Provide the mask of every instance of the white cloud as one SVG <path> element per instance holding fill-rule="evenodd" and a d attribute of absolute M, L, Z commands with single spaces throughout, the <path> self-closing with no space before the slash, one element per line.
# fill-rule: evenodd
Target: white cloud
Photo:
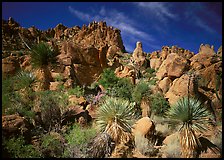
<path fill-rule="evenodd" d="M 100 15 L 104 16 L 106 13 L 105 8 L 103 6 L 100 11 L 99 10 Z"/>
<path fill-rule="evenodd" d="M 204 20 L 203 22 L 200 18 L 195 18 L 195 24 L 199 27 L 203 29 L 208 32 L 213 33 L 215 32 L 213 29 L 206 24 L 205 24 Z"/>
<path fill-rule="evenodd" d="M 178 16 L 170 11 L 169 6 L 168 8 L 168 3 L 162 2 L 136 2 L 137 6 L 142 9 L 145 9 L 147 14 L 147 15 L 151 16 L 155 16 L 155 18 L 156 18 L 162 22 L 167 23 L 168 19 L 169 18 L 174 20 L 178 18 Z"/>
<path fill-rule="evenodd" d="M 87 22 L 96 21 L 106 21 L 107 25 L 115 27 L 121 30 L 122 38 L 124 42 L 126 49 L 127 50 L 131 51 L 132 48 L 130 44 L 125 44 L 125 40 L 128 38 L 130 43 L 136 43 L 136 41 L 147 41 L 153 42 L 155 41 L 154 37 L 143 31 L 139 29 L 138 30 L 137 23 L 132 19 L 131 19 L 122 12 L 120 12 L 116 10 L 110 10 L 106 12 L 104 7 L 103 7 L 97 12 L 95 14 L 91 13 L 86 13 L 76 10 L 70 6 L 69 5 L 69 10 L 73 15 L 82 20 Z"/>
<path fill-rule="evenodd" d="M 79 11 L 74 9 L 70 6 L 69 7 L 69 11 L 75 15 L 80 19 L 82 19 L 86 21 L 91 21 L 91 16 L 90 15 Z"/>
<path fill-rule="evenodd" d="M 188 22 L 189 23 L 190 23 L 195 26 L 199 27 L 205 31 L 212 33 L 213 33 L 216 31 L 208 25 L 207 25 L 205 21 L 202 20 L 202 17 L 198 16 L 199 12 L 203 12 L 205 9 L 205 7 L 203 3 L 191 3 L 187 6 L 189 7 L 183 11 L 184 15 L 184 17 Z M 210 14 L 210 16 L 215 15 L 208 9 L 207 8 L 205 13 L 202 14 L 209 16 Z"/>

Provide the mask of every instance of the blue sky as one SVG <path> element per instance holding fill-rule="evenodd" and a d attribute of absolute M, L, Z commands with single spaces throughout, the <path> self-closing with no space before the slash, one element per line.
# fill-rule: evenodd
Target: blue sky
<path fill-rule="evenodd" d="M 121 30 L 121 33 L 124 45 L 127 51 L 132 52 L 134 49 L 137 41 L 141 41 L 143 45 L 143 51 L 150 52 L 157 50 L 161 50 L 162 46 L 166 45 L 170 46 L 175 45 L 197 53 L 201 43 L 206 44 L 214 45 L 216 52 L 222 43 L 222 2 L 2 2 L 2 18 L 6 20 L 10 17 L 13 17 L 23 27 L 27 28 L 34 25 L 39 29 L 44 30 L 55 27 L 59 23 L 61 23 L 68 27 L 72 27 L 76 25 L 81 26 L 84 24 L 88 25 L 91 21 L 106 21 L 108 26 L 112 26 Z"/>

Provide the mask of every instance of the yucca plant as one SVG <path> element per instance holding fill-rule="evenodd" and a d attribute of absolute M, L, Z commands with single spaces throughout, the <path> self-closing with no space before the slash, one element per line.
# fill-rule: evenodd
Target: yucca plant
<path fill-rule="evenodd" d="M 43 42 L 40 43 L 34 46 L 33 47 L 31 50 L 31 62 L 34 68 L 39 68 L 47 66 L 50 62 L 55 62 L 56 52 L 52 49 L 50 47 L 47 43 Z"/>
<path fill-rule="evenodd" d="M 195 155 L 194 154 L 196 150 L 197 149 L 201 146 L 200 142 L 196 134 L 197 133 L 202 133 L 208 130 L 211 123 L 212 117 L 212 115 L 203 104 L 197 99 L 186 97 L 181 98 L 183 99 L 178 100 L 176 104 L 175 104 L 168 110 L 167 115 L 168 118 L 176 120 L 181 122 L 183 126 L 179 129 L 180 137 L 180 143 L 182 147 L 182 156 L 186 158 L 194 157 Z"/>
<path fill-rule="evenodd" d="M 34 81 L 35 83 L 36 78 L 35 75 L 30 72 L 24 71 L 23 70 L 19 72 L 18 73 L 15 78 L 16 83 L 15 84 L 16 89 L 27 89 L 31 88 L 31 85 Z"/>
<path fill-rule="evenodd" d="M 97 117 L 96 122 L 101 132 L 105 132 L 108 133 L 115 142 L 115 144 L 116 144 L 129 141 L 130 138 L 131 126 L 134 122 L 132 121 L 135 119 L 134 104 L 129 102 L 129 101 L 118 98 L 108 97 L 107 96 L 97 112 Z"/>
<path fill-rule="evenodd" d="M 48 68 L 48 65 L 51 63 L 55 63 L 56 61 L 56 52 L 52 49 L 50 47 L 47 43 L 42 42 L 34 46 L 31 50 L 31 63 L 33 67 L 33 68 L 38 69 L 40 70 L 40 74 L 42 74 L 38 77 L 42 77 L 41 84 L 41 89 L 45 90 L 48 89 L 50 84 L 49 79 L 51 79 L 52 78 L 50 72 Z"/>

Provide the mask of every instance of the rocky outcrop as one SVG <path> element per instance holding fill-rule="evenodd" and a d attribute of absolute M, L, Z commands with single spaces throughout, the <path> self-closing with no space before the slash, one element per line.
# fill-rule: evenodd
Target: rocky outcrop
<path fill-rule="evenodd" d="M 194 69 L 198 69 L 194 67 L 199 65 L 203 66 L 199 69 L 201 69 L 205 67 L 207 67 L 213 64 L 218 62 L 220 59 L 217 57 L 213 47 L 210 47 L 210 45 L 201 45 L 199 49 L 199 53 L 195 55 L 191 58 L 190 57 L 191 64 L 190 64 Z"/>
<path fill-rule="evenodd" d="M 218 62 L 207 67 L 197 71 L 199 78 L 200 76 L 199 85 L 202 87 L 214 90 L 216 90 L 217 80 L 218 82 L 218 77 L 222 72 L 222 62 L 220 62 L 222 61 Z"/>
<path fill-rule="evenodd" d="M 150 59 L 150 67 L 155 70 L 158 70 L 162 63 L 162 60 L 159 58 L 154 58 Z"/>
<path fill-rule="evenodd" d="M 31 47 L 36 43 L 42 41 L 49 42 L 53 48 L 57 48 L 60 52 L 58 56 L 58 60 L 62 65 L 60 67 L 71 66 L 76 73 L 79 80 L 73 76 L 71 79 L 81 85 L 88 85 L 93 82 L 97 78 L 104 68 L 108 67 L 108 58 L 113 59 L 117 54 L 121 54 L 125 49 L 120 34 L 120 30 L 112 27 L 108 27 L 105 22 L 93 22 L 86 26 L 84 25 L 81 29 L 78 25 L 71 28 L 66 27 L 62 24 L 58 24 L 55 28 L 51 28 L 45 31 L 38 30 L 33 26 L 27 29 L 22 27 L 16 22 L 11 18 L 7 21 L 3 20 L 2 22 L 3 26 L 2 28 L 3 36 L 3 54 L 6 58 L 11 52 L 28 50 L 23 41 L 24 41 Z M 84 72 L 84 75 L 80 74 L 84 70 L 89 70 L 89 72 Z M 22 65 L 25 66 L 26 62 Z M 74 69 L 74 65 L 76 66 Z"/>
<path fill-rule="evenodd" d="M 159 88 L 160 87 L 164 95 L 166 92 L 167 92 L 172 85 L 172 80 L 170 78 L 166 77 L 164 78 L 160 81 L 158 83 Z"/>
<path fill-rule="evenodd" d="M 12 135 L 25 134 L 27 134 L 30 130 L 30 125 L 26 119 L 17 114 L 12 114 L 14 115 L 8 115 L 2 116 L 2 131 L 3 135 L 8 137 Z"/>
<path fill-rule="evenodd" d="M 18 58 L 13 56 L 8 56 L 10 57 L 5 57 L 7 58 L 2 59 L 2 71 L 3 75 L 12 75 L 16 73 L 16 71 L 20 69 L 20 66 Z"/>
<path fill-rule="evenodd" d="M 146 59 L 146 58 L 143 51 L 142 47 L 142 43 L 141 42 L 137 42 L 136 45 L 136 46 L 135 50 L 134 50 L 132 55 L 133 59 L 137 65 L 138 64 L 140 66 L 141 66 L 145 63 Z"/>
<path fill-rule="evenodd" d="M 191 78 L 189 75 L 185 74 L 181 76 L 181 77 L 174 80 L 172 85 L 169 89 L 167 93 L 165 94 L 165 98 L 168 98 L 170 105 L 172 105 L 180 98 L 188 95 L 188 84 L 190 84 L 189 86 L 189 94 L 193 96 L 196 96 L 198 91 L 198 88 L 193 77 Z M 190 79 L 190 83 L 189 82 Z"/>
<path fill-rule="evenodd" d="M 167 57 L 163 62 L 158 70 L 157 74 L 156 72 L 156 77 L 160 80 L 167 76 L 171 78 L 178 78 L 186 71 L 188 64 L 187 60 L 184 58 L 175 53 L 172 53 L 167 56 Z"/>

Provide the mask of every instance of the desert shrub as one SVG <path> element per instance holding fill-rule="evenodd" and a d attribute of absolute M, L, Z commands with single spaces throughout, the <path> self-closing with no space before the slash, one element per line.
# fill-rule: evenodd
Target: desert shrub
<path fill-rule="evenodd" d="M 50 132 L 50 133 L 44 135 L 41 139 L 42 141 L 41 146 L 41 150 L 43 154 L 44 157 L 47 158 L 54 157 L 58 158 L 62 157 L 64 149 L 64 143 L 63 139 L 59 133 L 54 132 Z"/>
<path fill-rule="evenodd" d="M 63 157 L 78 158 L 78 156 L 84 156 L 84 155 L 87 151 L 87 147 L 89 142 L 95 137 L 97 132 L 95 128 L 91 127 L 83 128 L 78 124 L 74 124 L 71 128 L 68 134 L 65 135 L 65 138 L 67 142 L 67 146 L 65 149 L 64 154 L 63 152 Z"/>
<path fill-rule="evenodd" d="M 156 83 L 157 79 L 155 78 L 149 80 L 149 85 L 156 85 Z"/>
<path fill-rule="evenodd" d="M 133 87 L 130 80 L 126 78 L 120 78 L 116 77 L 116 76 L 113 70 L 109 68 L 108 68 L 104 70 L 104 71 L 101 75 L 101 77 L 98 82 L 100 84 L 107 89 L 108 95 L 115 97 L 118 97 L 123 98 L 129 100 L 131 100 L 131 94 Z"/>
<path fill-rule="evenodd" d="M 168 102 L 166 100 L 161 94 L 152 94 L 151 96 L 150 94 L 151 105 L 151 109 L 153 114 L 155 115 L 164 116 L 165 113 L 169 108 L 170 107 Z"/>
<path fill-rule="evenodd" d="M 76 95 L 78 97 L 84 96 L 84 88 L 80 87 L 81 86 L 76 86 L 76 87 L 68 89 L 67 91 L 68 95 Z"/>
<path fill-rule="evenodd" d="M 147 68 L 145 71 L 145 73 L 143 75 L 144 78 L 148 78 L 155 77 L 155 70 L 152 68 Z"/>
<path fill-rule="evenodd" d="M 3 147 L 6 149 L 10 156 L 10 158 L 36 158 L 41 157 L 41 152 L 33 147 L 33 145 L 29 144 L 25 144 L 25 141 L 23 137 L 21 136 L 19 137 L 12 137 L 11 139 L 7 140 L 3 140 Z"/>
<path fill-rule="evenodd" d="M 149 96 L 150 92 L 149 86 L 147 82 L 141 81 L 134 87 L 132 94 L 132 100 L 138 104 L 142 103 L 141 102 L 142 97 Z"/>
<path fill-rule="evenodd" d="M 125 78 L 119 78 L 117 82 L 112 88 L 108 90 L 109 95 L 110 95 L 114 97 L 118 97 L 131 101 L 132 97 L 131 94 L 132 96 L 132 92 L 133 86 L 129 79 Z"/>
<path fill-rule="evenodd" d="M 63 76 L 62 75 L 58 75 L 55 77 L 55 81 L 62 82 L 63 80 Z"/>
<path fill-rule="evenodd" d="M 48 91 L 43 91 L 38 93 L 39 99 L 39 104 L 41 111 L 41 115 L 44 126 L 43 125 L 44 129 L 49 131 L 53 129 L 57 129 L 56 130 L 60 129 L 61 116 L 61 112 L 60 107 L 58 101 L 58 97 L 54 93 L 56 92 Z"/>
<path fill-rule="evenodd" d="M 135 146 L 136 150 L 138 150 L 141 154 L 149 156 L 154 156 L 158 153 L 158 149 L 154 148 L 153 143 L 148 140 L 148 139 L 143 136 L 139 134 L 138 133 L 135 137 Z"/>
<path fill-rule="evenodd" d="M 117 77 L 116 76 L 113 70 L 109 68 L 106 68 L 101 75 L 101 77 L 98 82 L 107 89 L 107 88 L 111 88 L 112 87 L 118 82 L 119 78 Z"/>
<path fill-rule="evenodd" d="M 5 114 L 10 114 L 19 113 L 25 117 L 29 119 L 33 118 L 34 114 L 31 110 L 32 106 L 33 106 L 33 102 L 29 99 L 30 97 L 25 96 L 24 97 L 23 92 L 17 91 L 16 91 L 15 87 L 16 89 L 15 85 L 18 85 L 22 83 L 26 86 L 28 85 L 20 81 L 16 82 L 16 76 L 11 76 L 13 77 L 2 78 L 2 113 Z M 33 92 L 29 91 L 31 92 L 26 93 L 30 96 L 32 96 Z M 27 90 L 26 88 L 24 92 L 27 92 Z"/>
<path fill-rule="evenodd" d="M 14 93 L 13 86 L 14 83 L 12 77 L 3 77 L 2 75 L 2 112 L 3 114 L 7 114 L 5 110 L 10 108 L 11 106 L 11 100 L 13 96 Z"/>

